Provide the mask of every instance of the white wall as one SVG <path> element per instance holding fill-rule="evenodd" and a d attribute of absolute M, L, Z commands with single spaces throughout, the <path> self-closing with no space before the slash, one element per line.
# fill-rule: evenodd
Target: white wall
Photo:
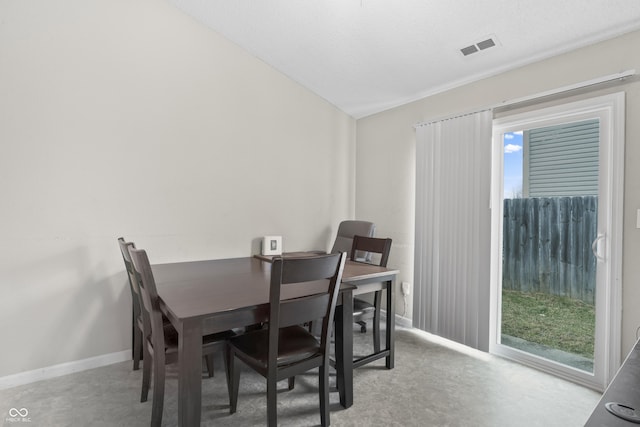
<path fill-rule="evenodd" d="M 412 281 L 413 269 L 414 222 L 415 136 L 413 126 L 420 122 L 534 94 L 630 69 L 640 70 L 640 32 L 634 32 L 624 36 L 545 60 L 359 120 L 357 124 L 357 151 L 356 217 L 370 218 L 377 223 L 377 235 L 387 235 L 395 240 L 389 265 L 402 267 L 401 280 Z M 636 330 L 640 325 L 640 263 L 640 231 L 635 228 L 636 211 L 640 205 L 640 140 L 640 83 L 636 80 L 608 91 L 626 90 L 626 123 L 623 279 L 622 352 L 625 356 L 636 340 Z M 398 314 L 403 313 L 402 298 L 398 291 Z M 411 318 L 411 300 L 405 317 Z"/>
<path fill-rule="evenodd" d="M 152 262 L 247 256 L 258 251 L 257 238 L 267 234 L 283 234 L 284 250 L 327 249 L 341 220 L 355 215 L 355 120 L 161 0 L 0 0 L 0 228 L 0 336 L 4 345 L 0 360 L 0 377 L 128 349 L 130 345 L 130 297 L 116 240 L 120 235 L 147 249 Z"/>

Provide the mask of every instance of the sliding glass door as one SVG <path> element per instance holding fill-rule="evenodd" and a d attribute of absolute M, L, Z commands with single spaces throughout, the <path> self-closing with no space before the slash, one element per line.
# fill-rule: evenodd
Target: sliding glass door
<path fill-rule="evenodd" d="M 492 272 L 492 351 L 598 389 L 603 389 L 617 365 L 612 344 L 619 348 L 619 305 L 616 301 L 619 286 L 620 242 L 616 237 L 621 229 L 621 164 L 621 129 L 616 127 L 615 118 L 623 104 L 619 97 L 610 96 L 494 120 L 494 162 L 492 208 L 492 229 L 501 231 L 494 234 Z"/>

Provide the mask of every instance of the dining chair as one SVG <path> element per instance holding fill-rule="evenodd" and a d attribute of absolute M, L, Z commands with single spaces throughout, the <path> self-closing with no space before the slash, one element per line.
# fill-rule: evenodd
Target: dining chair
<path fill-rule="evenodd" d="M 371 254 L 362 251 L 358 251 L 352 255 L 353 240 L 356 235 L 369 237 L 373 237 L 375 232 L 375 225 L 373 222 L 358 220 L 345 220 L 340 223 L 338 229 L 335 241 L 331 253 L 346 252 L 349 254 L 349 259 L 371 261 Z M 371 304 L 357 298 L 354 298 L 353 322 L 361 327 L 361 333 L 366 333 L 367 329 L 367 320 L 373 319 L 373 309 Z"/>
<path fill-rule="evenodd" d="M 132 299 L 132 348 L 133 370 L 138 370 L 143 351 L 142 347 L 143 333 L 143 324 L 141 312 L 141 303 L 137 281 L 132 280 L 132 268 L 129 256 L 128 249 L 129 245 L 135 249 L 135 245 L 131 242 L 125 242 L 124 237 L 119 237 L 118 240 L 119 245 L 127 273 Z"/>
<path fill-rule="evenodd" d="M 138 370 L 140 361 L 144 359 L 143 341 L 144 331 L 144 325 L 142 313 L 142 301 L 140 293 L 139 284 L 134 271 L 129 252 L 129 248 L 135 249 L 135 244 L 132 242 L 126 242 L 124 238 L 120 237 L 118 241 L 127 274 L 132 296 L 132 342 L 133 370 Z M 213 358 L 205 358 L 208 372 L 210 377 L 214 376 Z M 162 318 L 165 328 L 171 328 L 169 321 L 163 313 Z"/>
<path fill-rule="evenodd" d="M 373 334 L 374 350 L 376 353 L 380 351 L 380 319 L 382 291 L 378 290 L 374 292 L 374 302 L 373 304 L 361 298 L 354 298 L 354 323 L 359 323 L 363 329 L 360 330 L 366 333 L 366 320 L 373 319 Z M 351 258 L 354 260 L 357 252 L 367 252 L 370 256 L 369 263 L 378 265 L 386 268 L 391 248 L 392 239 L 388 238 L 376 238 L 357 235 L 353 237 L 353 242 L 351 250 Z M 364 328 L 361 323 L 364 323 Z"/>
<path fill-rule="evenodd" d="M 164 400 L 165 365 L 178 362 L 178 333 L 172 325 L 163 322 L 156 285 L 146 251 L 138 249 L 129 244 L 128 249 L 133 270 L 133 282 L 137 280 L 140 295 L 143 324 L 143 348 L 144 352 L 143 375 L 143 382 L 141 396 L 141 402 L 147 401 L 151 377 L 151 367 L 153 364 L 153 372 L 154 382 L 151 427 L 161 426 Z M 208 375 L 213 377 L 213 354 L 221 351 L 225 362 L 225 373 L 228 374 L 228 364 L 226 346 L 227 340 L 235 334 L 229 330 L 221 333 L 203 336 L 202 354 L 207 360 Z M 226 374 L 227 388 L 229 388 L 229 378 Z"/>
<path fill-rule="evenodd" d="M 373 237 L 375 233 L 375 225 L 373 222 L 358 220 L 345 220 L 339 224 L 335 240 L 332 248 L 331 253 L 338 253 L 345 252 L 350 255 L 354 236 L 356 235 Z M 369 256 L 365 253 L 359 252 L 357 254 L 357 258 L 366 258 Z"/>
<path fill-rule="evenodd" d="M 139 370 L 139 361 L 144 359 L 143 341 L 144 331 L 144 325 L 142 313 L 142 301 L 140 293 L 139 285 L 131 260 L 129 252 L 129 248 L 135 249 L 135 244 L 132 242 L 126 242 L 123 237 L 119 237 L 118 241 L 127 273 L 132 296 L 133 325 L 132 329 L 132 338 L 133 344 L 132 348 L 134 364 L 133 370 Z M 209 377 L 214 377 L 213 357 L 204 357 Z M 172 326 L 164 314 L 162 314 L 163 325 L 165 329 L 170 330 Z"/>
<path fill-rule="evenodd" d="M 277 382 L 284 379 L 289 379 L 289 390 L 293 387 L 293 377 L 314 368 L 319 368 L 319 397 L 321 425 L 326 426 L 330 425 L 329 412 L 329 341 L 337 299 L 347 253 L 318 255 L 313 257 L 287 258 L 275 257 L 271 267 L 268 319 L 264 329 L 253 331 L 229 340 L 229 376 L 231 380 L 230 395 L 230 413 L 236 413 L 239 390 L 240 368 L 238 363 L 239 359 L 267 379 L 267 414 L 268 426 L 273 427 L 277 426 Z M 301 325 L 306 321 L 322 319 L 321 337 L 316 337 Z M 292 291 L 292 289 L 300 290 L 301 296 L 281 300 L 281 296 Z"/>

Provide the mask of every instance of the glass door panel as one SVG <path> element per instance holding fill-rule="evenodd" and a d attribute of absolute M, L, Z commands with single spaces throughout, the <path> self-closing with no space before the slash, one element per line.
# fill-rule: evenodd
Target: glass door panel
<path fill-rule="evenodd" d="M 511 348 L 591 373 L 593 369 L 595 333 L 595 293 L 597 260 L 591 248 L 597 237 L 599 136 L 599 119 L 593 119 L 503 133 L 504 158 L 503 163 L 503 249 L 500 343 Z"/>

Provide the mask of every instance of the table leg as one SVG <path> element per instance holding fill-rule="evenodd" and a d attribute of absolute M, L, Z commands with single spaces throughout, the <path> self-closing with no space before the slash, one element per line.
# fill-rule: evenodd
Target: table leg
<path fill-rule="evenodd" d="M 202 325 L 200 321 L 184 322 L 179 333 L 179 367 L 178 390 L 178 425 L 184 427 L 200 426 L 201 412 L 201 390 L 202 368 Z"/>
<path fill-rule="evenodd" d="M 336 359 L 337 385 L 340 396 L 340 403 L 344 408 L 348 408 L 353 405 L 353 296 L 351 291 L 345 291 L 341 293 L 342 302 L 341 306 L 337 307 L 335 315 L 335 337 Z"/>
<path fill-rule="evenodd" d="M 394 286 L 395 278 L 386 282 L 387 303 L 386 336 L 386 346 L 389 350 L 389 354 L 386 358 L 386 365 L 387 369 L 393 369 L 395 361 L 395 294 L 394 292 L 395 288 Z"/>

